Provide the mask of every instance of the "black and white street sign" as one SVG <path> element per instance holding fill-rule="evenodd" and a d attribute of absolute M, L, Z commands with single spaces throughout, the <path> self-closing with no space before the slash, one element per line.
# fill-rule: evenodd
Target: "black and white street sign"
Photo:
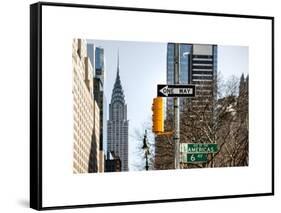
<path fill-rule="evenodd" d="M 157 85 L 157 96 L 160 97 L 194 97 L 195 95 L 195 85 L 167 85 L 159 84 L 161 85 Z"/>

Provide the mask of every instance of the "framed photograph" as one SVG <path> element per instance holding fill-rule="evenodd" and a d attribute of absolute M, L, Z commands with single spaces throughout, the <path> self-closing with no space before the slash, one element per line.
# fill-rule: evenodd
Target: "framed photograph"
<path fill-rule="evenodd" d="M 274 195 L 274 18 L 266 16 L 214 13 L 106 6 L 42 2 L 30 5 L 30 207 L 39 210 L 137 204 L 215 199 Z"/>

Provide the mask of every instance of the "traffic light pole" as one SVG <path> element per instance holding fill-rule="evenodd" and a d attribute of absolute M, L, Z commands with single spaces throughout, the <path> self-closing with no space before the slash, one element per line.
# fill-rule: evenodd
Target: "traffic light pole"
<path fill-rule="evenodd" d="M 174 143 L 174 147 L 175 165 L 175 169 L 180 169 L 180 116 L 179 101 L 179 97 L 174 97 L 174 137 L 173 135 Z M 179 55 L 180 50 L 179 43 L 177 43 L 175 44 L 174 61 L 175 59 L 174 68 L 174 84 L 179 84 L 179 79 L 180 53 Z"/>

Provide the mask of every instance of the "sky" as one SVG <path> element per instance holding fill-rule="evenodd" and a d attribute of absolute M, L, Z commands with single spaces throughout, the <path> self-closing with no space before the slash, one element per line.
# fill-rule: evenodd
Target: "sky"
<path fill-rule="evenodd" d="M 116 76 L 117 68 L 117 55 L 119 50 L 119 57 L 120 77 L 125 96 L 125 100 L 127 104 L 127 117 L 129 121 L 129 170 L 136 170 L 135 166 L 141 159 L 137 154 L 141 142 L 137 140 L 136 130 L 143 131 L 143 124 L 148 122 L 151 120 L 152 112 L 151 110 L 153 98 L 157 97 L 157 84 L 166 84 L 166 65 L 167 43 L 161 43 L 116 41 L 88 40 L 89 43 L 94 43 L 97 47 L 101 47 L 104 49 L 105 59 L 105 82 L 104 89 L 108 105 L 110 102 L 112 91 Z M 240 78 L 242 73 L 248 73 L 248 47 L 236 46 L 218 46 L 218 70 L 222 75 L 224 79 L 228 79 L 233 75 Z M 107 111 L 110 109 L 107 106 Z"/>
<path fill-rule="evenodd" d="M 249 66 L 249 56 L 248 47 L 244 46 L 218 46 L 218 70 L 226 81 L 228 79 L 233 75 L 240 78 L 241 74 L 243 73 L 247 75 L 248 74 Z"/>

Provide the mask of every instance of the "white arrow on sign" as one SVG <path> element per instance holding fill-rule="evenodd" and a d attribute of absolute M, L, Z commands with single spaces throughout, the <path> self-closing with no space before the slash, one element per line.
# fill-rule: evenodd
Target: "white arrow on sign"
<path fill-rule="evenodd" d="M 160 91 L 163 95 L 168 96 L 169 92 L 168 91 L 168 86 L 164 86 L 166 87 L 163 87 Z"/>

